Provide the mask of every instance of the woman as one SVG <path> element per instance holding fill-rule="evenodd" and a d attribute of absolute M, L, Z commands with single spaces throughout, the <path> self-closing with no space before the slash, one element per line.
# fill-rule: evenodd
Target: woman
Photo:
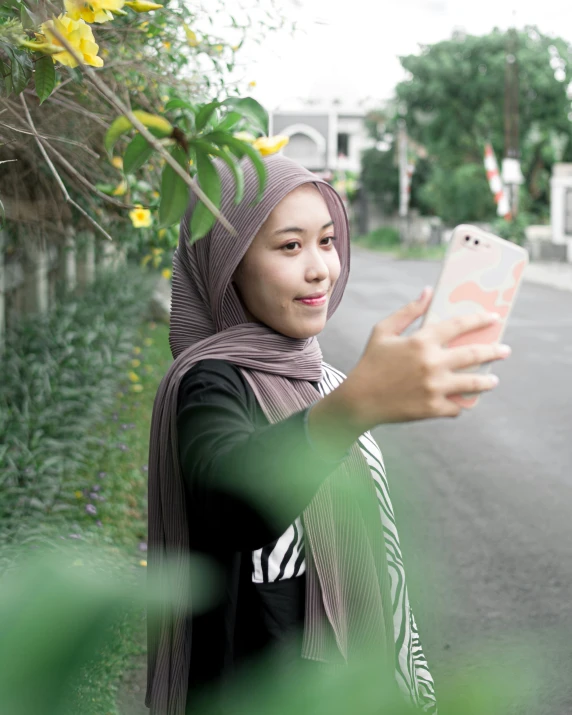
<path fill-rule="evenodd" d="M 347 378 L 323 361 L 316 337 L 341 300 L 349 272 L 349 228 L 343 205 L 335 190 L 292 161 L 277 155 L 266 158 L 268 179 L 262 201 L 254 203 L 258 181 L 250 164 L 244 164 L 246 198 L 235 206 L 232 174 L 225 165 L 217 165 L 223 188 L 222 210 L 239 234 L 231 237 L 218 222 L 206 237 L 191 245 L 188 226 L 196 203 L 193 198 L 181 226 L 180 241 L 174 259 L 170 344 L 175 361 L 159 387 L 153 411 L 149 468 L 149 573 L 162 576 L 175 606 L 149 622 L 149 665 L 147 703 L 153 713 L 179 715 L 192 710 L 195 695 L 206 685 L 218 686 L 238 667 L 271 646 L 282 650 L 295 660 L 346 664 L 363 652 L 377 658 L 407 699 L 426 712 L 436 712 L 433 683 L 421 648 L 405 584 L 401 552 L 381 453 L 368 430 L 379 424 L 458 415 L 462 409 L 447 397 L 464 392 L 485 392 L 496 385 L 493 377 L 456 372 L 463 368 L 506 357 L 507 349 L 487 346 L 444 348 L 455 336 L 492 324 L 496 316 L 481 315 L 446 321 L 403 338 L 402 333 L 428 310 L 430 291 L 375 326 L 362 357 Z M 192 614 L 187 553 L 202 552 L 218 565 L 223 577 L 222 597 L 205 615 Z M 175 560 L 175 575 L 162 571 L 167 553 Z"/>

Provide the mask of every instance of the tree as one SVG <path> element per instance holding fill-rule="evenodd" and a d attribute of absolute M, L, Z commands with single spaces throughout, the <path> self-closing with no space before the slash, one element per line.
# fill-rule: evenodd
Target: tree
<path fill-rule="evenodd" d="M 483 165 L 484 142 L 491 141 L 498 158 L 504 156 L 504 101 L 507 34 L 497 29 L 482 37 L 455 33 L 451 39 L 421 48 L 420 54 L 401 57 L 401 63 L 410 76 L 396 87 L 396 98 L 406 111 L 408 133 L 428 150 L 431 164 L 429 180 L 421 195 L 445 221 L 470 220 L 487 220 L 494 217 L 494 204 L 491 196 L 486 200 L 486 180 Z M 570 102 L 572 45 L 563 39 L 545 36 L 536 28 L 528 27 L 518 33 L 518 47 L 516 54 L 519 70 L 520 143 L 522 166 L 525 182 L 521 207 L 538 215 L 546 215 L 549 203 L 549 178 L 553 162 L 572 159 L 572 118 Z"/>
<path fill-rule="evenodd" d="M 195 214 L 192 232 L 197 239 L 208 230 L 220 205 L 220 184 L 211 159 L 218 156 L 232 166 L 239 195 L 243 176 L 237 160 L 246 154 L 256 166 L 262 186 L 265 171 L 260 156 L 273 150 L 264 136 L 267 131 L 268 114 L 254 99 L 226 89 L 225 79 L 247 34 L 266 31 L 281 23 L 280 12 L 260 21 L 235 7 L 231 16 L 220 1 L 204 12 L 198 4 L 166 0 L 160 3 L 133 0 L 4 0 L 0 9 L 0 105 L 10 123 L 2 121 L 0 136 L 5 161 L 12 160 L 10 176 L 0 176 L 0 193 L 9 196 L 27 196 L 33 202 L 39 187 L 63 196 L 83 218 L 107 235 L 114 221 L 130 216 L 134 226 L 148 226 L 150 212 L 158 211 L 160 225 L 167 228 L 177 223 L 187 204 L 189 185 L 203 202 Z M 219 14 L 220 25 L 228 25 L 227 40 L 216 35 L 212 18 Z M 244 130 L 255 133 L 246 139 L 236 134 Z"/>

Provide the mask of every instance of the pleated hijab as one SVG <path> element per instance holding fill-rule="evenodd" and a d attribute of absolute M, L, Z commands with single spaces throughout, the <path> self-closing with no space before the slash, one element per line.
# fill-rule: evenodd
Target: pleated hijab
<path fill-rule="evenodd" d="M 322 379 L 322 355 L 317 338 L 297 339 L 285 336 L 260 323 L 248 322 L 231 279 L 238 265 L 271 211 L 286 195 L 303 184 L 313 183 L 323 196 L 333 221 L 342 270 L 330 297 L 328 319 L 340 303 L 349 274 L 349 227 L 344 205 L 334 189 L 295 162 L 277 154 L 266 158 L 267 182 L 262 200 L 256 203 L 257 176 L 249 161 L 241 162 L 245 177 L 245 198 L 235 206 L 233 176 L 224 162 L 215 162 L 222 184 L 222 212 L 239 234 L 233 237 L 218 221 L 207 236 L 191 244 L 189 233 L 190 220 L 197 201 L 193 195 L 181 224 L 179 243 L 174 255 L 169 343 L 175 360 L 158 388 L 153 408 L 149 460 L 148 570 L 151 578 L 163 581 L 170 605 L 163 608 L 160 616 L 148 619 L 148 678 L 146 702 L 153 715 L 185 715 L 191 657 L 189 531 L 194 526 L 189 522 L 177 438 L 177 400 L 180 381 L 191 367 L 202 359 L 224 359 L 240 367 L 269 422 L 275 423 L 321 399 L 312 383 Z M 394 648 L 392 608 L 385 546 L 371 472 L 356 443 L 341 464 L 335 468 L 302 514 L 306 548 L 306 602 L 302 657 L 318 661 L 345 663 L 358 653 L 367 652 L 379 657 L 381 671 L 394 672 Z"/>

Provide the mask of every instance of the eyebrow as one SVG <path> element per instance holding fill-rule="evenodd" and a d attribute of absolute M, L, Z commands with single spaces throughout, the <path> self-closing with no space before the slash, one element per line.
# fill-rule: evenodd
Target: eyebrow
<path fill-rule="evenodd" d="M 306 229 L 301 228 L 292 226 L 293 227 L 289 227 L 275 231 L 273 235 L 278 235 L 295 232 L 300 233 L 305 233 Z M 321 230 L 328 228 L 334 224 L 333 219 L 331 221 L 322 226 Z"/>

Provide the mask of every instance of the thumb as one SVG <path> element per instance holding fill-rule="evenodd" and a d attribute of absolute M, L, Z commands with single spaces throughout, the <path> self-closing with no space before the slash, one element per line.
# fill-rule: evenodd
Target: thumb
<path fill-rule="evenodd" d="M 431 287 L 426 286 L 418 299 L 407 304 L 381 322 L 379 326 L 384 333 L 392 335 L 400 335 L 417 320 L 426 313 L 432 298 L 433 292 Z"/>

